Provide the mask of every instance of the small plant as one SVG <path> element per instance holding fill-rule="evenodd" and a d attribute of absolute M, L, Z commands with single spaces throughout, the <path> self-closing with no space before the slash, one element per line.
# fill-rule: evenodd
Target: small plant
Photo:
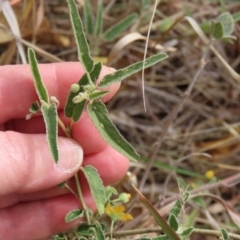
<path fill-rule="evenodd" d="M 106 75 L 98 85 L 97 80 L 101 71 L 102 66 L 101 62 L 95 63 L 89 53 L 89 47 L 83 30 L 83 26 L 74 0 L 68 0 L 68 4 L 70 12 L 70 17 L 78 49 L 78 58 L 84 69 L 85 73 L 79 81 L 71 86 L 66 104 L 64 110 L 65 116 L 71 119 L 70 124 L 66 127 L 57 114 L 58 100 L 53 96 L 49 96 L 48 92 L 42 81 L 34 51 L 30 47 L 28 50 L 28 57 L 34 79 L 35 88 L 39 98 L 39 101 L 34 102 L 30 108 L 30 112 L 26 118 L 30 119 L 33 114 L 40 112 L 42 113 L 46 127 L 47 138 L 49 147 L 53 159 L 57 165 L 59 158 L 57 139 L 58 137 L 58 125 L 61 127 L 67 137 L 71 138 L 72 125 L 79 120 L 83 111 L 86 110 L 95 126 L 102 136 L 112 147 L 132 161 L 137 161 L 139 156 L 132 146 L 123 138 L 108 116 L 107 108 L 100 99 L 109 92 L 105 88 L 113 84 L 121 81 L 127 77 L 139 71 L 144 67 L 146 68 L 151 66 L 166 58 L 167 54 L 163 53 L 157 54 L 148 58 L 145 62 L 141 61 L 123 69 L 118 70 L 111 74 Z M 110 201 L 111 194 L 116 193 L 114 189 L 105 188 L 96 169 L 92 166 L 85 166 L 80 169 L 84 174 L 89 184 L 91 192 L 97 207 L 98 216 L 102 216 L 105 212 L 112 220 L 112 226 L 116 220 L 129 220 L 132 218 L 130 214 L 125 214 L 123 206 L 115 206 L 117 202 L 126 202 L 127 198 L 120 195 L 115 201 Z M 80 225 L 74 232 L 77 238 L 86 239 L 105 239 L 103 227 L 99 222 L 97 217 L 87 208 L 82 197 L 81 184 L 76 174 L 75 180 L 77 191 L 76 195 L 84 209 L 76 209 L 68 213 L 65 218 L 65 222 L 70 222 L 78 218 L 85 217 L 87 222 Z M 89 14 L 88 4 L 86 4 L 86 11 L 85 15 L 89 34 L 91 29 Z M 94 32 L 98 34 L 101 23 L 101 12 L 98 12 L 97 23 L 98 28 Z M 110 39 L 117 33 L 109 30 L 106 34 Z M 59 234 L 55 239 L 65 239 L 65 235 Z M 63 183 L 60 187 L 70 187 Z"/>
<path fill-rule="evenodd" d="M 64 113 L 66 117 L 70 118 L 70 124 L 65 126 L 58 115 L 58 101 L 54 96 L 50 96 L 42 81 L 34 51 L 28 48 L 28 57 L 34 79 L 35 88 L 40 101 L 33 102 L 29 110 L 30 112 L 26 118 L 30 119 L 33 114 L 40 112 L 43 116 L 46 127 L 47 139 L 49 147 L 52 157 L 56 164 L 59 160 L 58 145 L 58 124 L 64 132 L 67 138 L 71 138 L 73 125 L 80 119 L 84 110 L 86 110 L 93 123 L 105 141 L 120 153 L 132 161 L 139 161 L 139 155 L 135 150 L 123 137 L 109 118 L 107 109 L 101 98 L 110 92 L 105 88 L 120 81 L 127 77 L 145 68 L 147 68 L 167 58 L 167 54 L 162 53 L 151 56 L 144 61 L 141 61 L 107 75 L 102 79 L 100 83 L 97 83 L 102 67 L 100 62 L 95 63 L 90 54 L 89 47 L 83 28 L 82 22 L 79 16 L 77 8 L 74 0 L 68 0 L 68 4 L 70 12 L 70 17 L 78 49 L 78 58 L 84 69 L 85 73 L 77 83 L 73 84 L 69 90 L 69 94 L 64 109 Z M 64 182 L 57 187 L 67 187 L 71 192 L 77 196 L 83 209 L 76 209 L 69 212 L 64 218 L 67 223 L 79 218 L 84 218 L 87 220 L 82 223 L 71 231 L 74 235 L 75 239 L 92 240 L 98 240 L 113 239 L 114 234 L 113 230 L 114 224 L 118 221 L 125 221 L 133 219 L 130 214 L 125 212 L 123 204 L 129 201 L 130 195 L 126 193 L 122 193 L 118 195 L 117 191 L 112 187 L 104 187 L 101 179 L 96 169 L 89 165 L 78 169 L 83 173 L 87 180 L 94 200 L 97 208 L 97 213 L 95 214 L 85 205 L 82 194 L 81 187 L 77 174 L 75 175 L 76 193 Z M 149 238 L 145 236 L 137 240 L 172 240 L 189 239 L 190 235 L 199 230 L 191 226 L 184 227 L 180 218 L 184 209 L 184 205 L 191 199 L 202 200 L 201 196 L 192 196 L 184 182 L 179 180 L 180 196 L 175 203 L 169 214 L 167 222 L 142 194 L 134 187 L 140 199 L 162 229 L 161 234 L 155 237 Z M 98 9 L 95 21 L 92 17 L 91 6 L 87 0 L 85 0 L 84 11 L 84 21 L 87 36 L 101 37 L 106 41 L 111 41 L 121 32 L 129 26 L 137 18 L 137 14 L 133 13 L 109 29 L 104 33 L 102 33 L 102 2 L 98 1 Z M 211 50 L 213 40 L 231 40 L 235 39 L 232 35 L 234 27 L 234 22 L 232 16 L 228 13 L 222 13 L 216 20 L 212 21 L 211 28 L 211 41 L 206 43 Z M 226 240 L 230 237 L 237 237 L 223 228 L 215 231 L 206 230 L 204 234 L 215 235 L 222 239 Z M 105 227 L 101 221 L 102 215 L 107 215 L 111 220 L 110 230 L 106 231 Z M 63 240 L 68 238 L 63 232 L 55 236 L 55 240 Z M 198 31 L 201 28 L 188 16 L 187 19 Z M 214 171 L 209 171 L 205 174 L 208 179 L 214 178 Z M 89 43 L 95 54 L 99 45 Z M 145 7 L 148 1 L 141 1 Z M 201 228 L 201 233 L 204 232 Z"/>

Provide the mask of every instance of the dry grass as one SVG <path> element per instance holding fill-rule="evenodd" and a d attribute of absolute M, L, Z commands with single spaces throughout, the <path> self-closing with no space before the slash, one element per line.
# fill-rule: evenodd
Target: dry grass
<path fill-rule="evenodd" d="M 161 200 L 167 204 L 179 194 L 179 189 L 176 178 L 181 177 L 189 184 L 189 188 L 194 190 L 200 194 L 197 189 L 203 185 L 207 188 L 211 188 L 209 192 L 225 200 L 235 211 L 239 213 L 239 182 L 228 186 L 222 184 L 211 186 L 205 175 L 206 171 L 213 170 L 218 180 L 228 178 L 239 173 L 240 145 L 239 141 L 240 123 L 240 87 L 239 82 L 232 78 L 228 71 L 213 53 L 209 51 L 206 60 L 206 65 L 198 77 L 191 93 L 172 122 L 170 117 L 175 108 L 184 97 L 184 93 L 196 74 L 202 63 L 201 59 L 207 47 L 184 18 L 185 14 L 189 14 L 200 24 L 216 17 L 220 14 L 223 7 L 232 14 L 240 11 L 240 3 L 232 1 L 223 6 L 217 1 L 198 0 L 192 1 L 183 0 L 179 1 L 164 0 L 158 6 L 150 36 L 148 55 L 161 51 L 160 47 L 169 54 L 169 58 L 157 65 L 145 71 L 145 87 L 147 99 L 147 112 L 144 111 L 143 105 L 141 83 L 141 74 L 136 75 L 123 82 L 120 91 L 108 105 L 111 117 L 123 134 L 135 147 L 145 160 L 131 166 L 132 179 L 140 184 L 141 179 L 145 177 L 146 167 L 151 160 L 156 145 L 161 139 L 163 133 L 171 121 L 160 149 L 155 154 L 153 166 L 142 189 L 142 193 L 155 205 L 165 217 L 169 211 L 169 205 L 161 206 Z M 77 56 L 75 44 L 68 16 L 66 2 L 60 0 L 44 1 L 43 10 L 39 10 L 38 5 L 33 5 L 28 16 L 22 2 L 13 6 L 18 18 L 23 38 L 40 48 L 40 62 L 58 61 L 77 61 Z M 132 27 L 115 41 L 108 43 L 100 40 L 98 55 L 107 59 L 113 48 L 115 61 L 111 60 L 109 64 L 115 68 L 121 68 L 142 59 L 144 53 L 145 41 L 141 40 L 135 41 L 130 34 L 124 47 L 115 46 L 117 41 L 132 32 L 137 32 L 146 37 L 154 1 L 143 10 L 140 1 L 115 1 L 105 0 L 104 29 L 131 13 L 136 11 L 140 14 L 140 18 Z M 196 216 L 191 220 L 195 227 L 214 229 L 225 227 L 232 232 L 238 231 L 222 204 L 208 196 L 204 197 L 205 207 L 201 208 L 191 200 L 185 211 L 183 218 L 188 219 L 196 212 Z M 240 26 L 237 22 L 234 34 L 238 39 L 232 44 L 217 42 L 213 45 L 235 71 L 240 72 Z M 118 225 L 118 230 L 154 227 L 155 223 L 146 210 L 139 202 L 135 202 L 132 208 L 132 213 L 136 218 L 123 226 Z M 2 41 L 3 33 L 0 33 L 0 64 L 14 64 L 20 62 L 14 41 Z M 125 190 L 132 192 L 128 180 L 117 185 Z M 97 44 L 95 39 L 88 39 L 92 48 Z M 39 20 L 41 25 L 36 33 L 33 30 Z M 195 234 L 190 239 L 202 239 L 201 235 Z M 165 29 L 167 22 L 171 24 L 171 28 Z M 80 13 L 82 11 L 81 0 L 79 0 Z M 204 239 L 214 239 L 212 235 L 208 238 L 204 235 Z M 0 23 L 7 25 L 1 20 L 4 16 L 0 16 Z M 96 3 L 92 8 L 96 13 Z M 27 16 L 23 17 L 24 12 Z"/>

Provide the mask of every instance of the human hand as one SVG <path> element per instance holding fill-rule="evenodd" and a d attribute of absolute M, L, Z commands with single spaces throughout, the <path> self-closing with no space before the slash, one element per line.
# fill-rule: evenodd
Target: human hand
<path fill-rule="evenodd" d="M 77 220 L 69 224 L 65 223 L 64 218 L 69 211 L 81 207 L 77 198 L 66 189 L 58 189 L 56 185 L 69 179 L 78 171 L 81 165 L 92 165 L 97 169 L 105 185 L 110 184 L 121 179 L 128 168 L 128 160 L 109 146 L 102 138 L 93 125 L 86 112 L 84 112 L 79 122 L 74 124 L 72 130 L 72 136 L 74 140 L 67 139 L 60 131 L 59 144 L 60 161 L 57 165 L 52 160 L 46 140 L 45 127 L 42 116 L 35 116 L 26 122 L 25 117 L 32 102 L 38 100 L 35 90 L 29 65 L 13 65 L 0 67 L 0 142 L 0 239 L 9 240 L 15 239 L 22 240 L 45 239 L 54 234 L 68 229 L 77 224 Z M 61 119 L 67 124 L 67 120 L 63 114 L 63 109 L 71 83 L 76 83 L 83 74 L 84 70 L 79 63 L 59 63 L 39 65 L 41 74 L 50 96 L 56 96 L 60 103 L 58 108 Z M 83 178 L 79 175 L 85 201 L 88 207 L 95 209 L 94 202 Z M 107 102 L 118 90 L 119 85 L 113 85 L 109 94 L 104 98 Z M 110 68 L 104 67 L 100 77 L 111 72 Z"/>

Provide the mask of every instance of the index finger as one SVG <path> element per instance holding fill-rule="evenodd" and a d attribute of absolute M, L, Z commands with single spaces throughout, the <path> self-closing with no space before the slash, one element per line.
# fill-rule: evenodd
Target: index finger
<path fill-rule="evenodd" d="M 33 79 L 29 65 L 8 65 L 0 67 L 0 106 L 1 112 L 0 119 L 0 123 L 4 123 L 6 121 L 17 118 L 25 118 L 29 108 L 34 101 L 38 100 L 34 85 Z M 84 73 L 84 70 L 80 63 L 76 62 L 63 62 L 61 63 L 39 64 L 39 70 L 43 81 L 48 91 L 50 96 L 54 96 L 60 101 L 59 110 L 64 107 L 71 84 L 78 82 Z M 114 85 L 111 87 L 111 91 L 105 98 L 105 100 L 110 99 L 118 89 L 119 85 Z M 114 71 L 110 68 L 103 66 L 100 78 L 107 74 Z"/>

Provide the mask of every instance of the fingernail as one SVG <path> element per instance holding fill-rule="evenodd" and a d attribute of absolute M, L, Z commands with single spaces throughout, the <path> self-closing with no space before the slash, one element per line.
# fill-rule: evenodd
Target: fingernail
<path fill-rule="evenodd" d="M 74 140 L 61 137 L 60 136 L 58 140 L 59 152 L 59 160 L 57 164 L 56 163 L 56 168 L 60 171 L 67 172 L 71 173 L 76 171 L 79 170 L 83 160 L 83 151 L 80 145 L 75 142 Z"/>

